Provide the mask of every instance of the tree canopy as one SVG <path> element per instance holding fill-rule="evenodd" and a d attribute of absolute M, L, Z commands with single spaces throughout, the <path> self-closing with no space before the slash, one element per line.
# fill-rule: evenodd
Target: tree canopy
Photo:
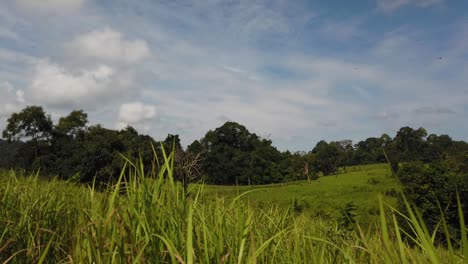
<path fill-rule="evenodd" d="M 52 122 L 50 116 L 46 116 L 45 112 L 44 112 L 42 107 L 38 106 L 28 106 L 18 113 L 13 113 L 7 121 L 7 126 L 2 134 L 3 138 L 9 140 L 30 139 L 33 141 L 43 140 L 49 138 L 53 128 Z"/>
<path fill-rule="evenodd" d="M 349 139 L 329 142 L 319 141 L 311 151 L 302 152 L 279 151 L 269 139 L 262 138 L 251 132 L 244 126 L 235 122 L 228 122 L 213 130 L 208 131 L 202 138 L 191 143 L 185 150 L 178 134 L 169 134 L 164 140 L 158 141 L 147 135 L 140 134 L 135 128 L 128 126 L 121 130 L 106 129 L 100 125 L 88 125 L 88 115 L 82 110 L 74 110 L 59 119 L 55 126 L 41 106 L 28 106 L 19 112 L 12 114 L 2 135 L 7 140 L 0 142 L 0 167 L 19 168 L 42 171 L 66 179 L 73 177 L 83 182 L 90 182 L 94 180 L 105 183 L 116 177 L 123 161 L 121 155 L 134 159 L 141 159 L 145 170 L 150 171 L 163 162 L 162 148 L 167 152 L 175 151 L 176 163 L 175 177 L 186 183 L 189 179 L 202 178 L 208 183 L 217 184 L 263 184 L 307 179 L 312 180 L 317 178 L 319 174 L 328 175 L 337 173 L 339 168 L 353 165 L 379 163 L 390 161 L 396 173 L 401 163 L 408 162 L 440 162 L 448 160 L 457 161 L 456 156 L 468 152 L 468 143 L 461 141 L 456 141 L 447 135 L 428 134 L 424 128 L 415 129 L 408 127 L 401 128 L 392 139 L 387 133 L 377 137 L 370 137 L 355 144 Z"/>

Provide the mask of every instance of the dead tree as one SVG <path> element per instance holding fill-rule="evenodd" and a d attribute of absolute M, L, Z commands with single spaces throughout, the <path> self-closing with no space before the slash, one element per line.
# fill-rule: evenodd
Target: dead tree
<path fill-rule="evenodd" d="M 188 197 L 188 190 L 190 182 L 200 177 L 201 175 L 201 169 L 203 158 L 203 153 L 199 153 L 195 154 L 190 152 L 185 152 L 181 150 L 180 151 L 176 151 L 175 155 L 176 171 L 176 178 L 181 181 L 183 187 L 183 191 L 186 198 Z"/>
<path fill-rule="evenodd" d="M 304 162 L 304 174 L 307 178 L 308 182 L 310 183 L 311 181 L 309 173 L 309 164 L 306 160 L 306 162 Z"/>

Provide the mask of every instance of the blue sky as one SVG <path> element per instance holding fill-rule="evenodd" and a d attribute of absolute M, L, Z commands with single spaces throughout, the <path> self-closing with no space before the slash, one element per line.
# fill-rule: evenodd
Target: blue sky
<path fill-rule="evenodd" d="M 424 127 L 431 133 L 448 134 L 458 140 L 468 140 L 468 2 L 444 0 L 376 0 L 358 1 L 212 0 L 142 0 L 138 1 L 118 0 L 3 0 L 0 4 L 0 129 L 4 129 L 8 116 L 28 105 L 41 104 L 55 120 L 75 109 L 83 109 L 89 114 L 91 123 L 118 129 L 130 124 L 142 132 L 161 140 L 169 133 L 179 133 L 185 146 L 227 121 L 236 121 L 263 137 L 269 138 L 282 150 L 310 150 L 320 140 L 362 139 L 388 132 L 392 137 L 401 126 Z"/>

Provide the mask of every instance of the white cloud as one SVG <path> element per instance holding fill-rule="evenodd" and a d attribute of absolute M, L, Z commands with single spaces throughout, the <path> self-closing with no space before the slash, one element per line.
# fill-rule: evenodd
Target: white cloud
<path fill-rule="evenodd" d="M 62 106 L 80 104 L 95 100 L 102 96 L 112 94 L 113 90 L 119 87 L 119 82 L 115 74 L 115 70 L 108 66 L 102 65 L 92 69 L 87 69 L 81 70 L 75 73 L 70 71 L 59 65 L 45 60 L 41 60 L 35 66 L 35 71 L 30 84 L 25 93 L 26 99 L 37 102 L 58 106 Z"/>
<path fill-rule="evenodd" d="M 183 1 L 136 1 L 131 4 L 114 1 L 111 7 L 98 1 L 91 4 L 102 7 L 92 10 L 84 9 L 75 17 L 51 16 L 44 20 L 50 28 L 43 26 L 15 9 L 0 11 L 12 16 L 5 28 L 18 31 L 3 34 L 17 33 L 26 44 L 10 49 L 0 48 L 0 78 L 14 84 L 5 100 L 0 97 L 0 106 L 6 109 L 19 104 L 31 103 L 40 104 L 57 113 L 76 106 L 87 110 L 94 123 L 102 123 L 106 126 L 133 124 L 138 129 L 148 129 L 155 138 L 162 138 L 168 133 L 179 133 L 185 145 L 228 120 L 239 122 L 258 134 L 272 134 L 275 145 L 303 149 L 319 139 L 337 139 L 349 134 L 365 137 L 375 135 L 373 131 L 388 131 L 414 120 L 441 118 L 463 120 L 463 107 L 468 101 L 466 86 L 468 76 L 466 34 L 447 31 L 453 38 L 440 38 L 435 44 L 432 29 L 423 28 L 415 32 L 419 26 L 411 24 L 400 26 L 406 19 L 395 21 L 396 30 L 373 32 L 373 16 L 332 18 L 325 12 L 320 16 L 314 16 L 303 5 L 303 1 L 266 0 L 250 1 Z M 439 0 L 378 0 L 379 12 L 389 12 L 407 7 L 431 7 L 443 2 Z M 421 103 L 431 106 L 442 102 L 456 113 L 450 115 L 419 115 Z M 427 112 L 449 112 L 442 109 L 423 109 Z M 18 16 L 26 21 L 19 26 L 15 21 Z M 48 56 L 50 60 L 40 60 L 34 56 Z M 157 51 L 157 60 L 150 54 Z M 46 3 L 38 0 L 32 4 Z M 135 76 L 126 75 L 125 70 Z"/>
<path fill-rule="evenodd" d="M 3 96 L 0 96 L 0 120 L 7 117 L 12 113 L 19 110 L 21 106 L 24 101 L 21 101 L 19 96 L 18 98 L 17 94 L 22 92 L 20 90 L 16 90 L 15 88 L 11 83 L 7 82 L 4 82 L 0 83 L 0 94 Z"/>
<path fill-rule="evenodd" d="M 63 12 L 69 12 L 79 10 L 82 6 L 86 0 L 15 0 L 17 5 L 21 8 L 29 11 L 37 13 L 37 12 L 42 13 L 51 13 L 51 12 L 59 14 Z"/>
<path fill-rule="evenodd" d="M 20 90 L 18 90 L 15 92 L 16 96 L 16 100 L 20 103 L 25 103 L 24 95 L 24 91 Z"/>
<path fill-rule="evenodd" d="M 378 9 L 384 12 L 391 12 L 396 10 L 404 6 L 411 5 L 423 8 L 425 8 L 433 6 L 442 4 L 445 0 L 377 0 L 377 5 Z"/>
<path fill-rule="evenodd" d="M 157 116 L 157 111 L 154 105 L 145 104 L 141 102 L 131 102 L 129 103 L 125 103 L 121 105 L 119 110 L 118 119 L 121 124 L 132 124 L 130 125 L 140 124 L 144 122 L 149 121 L 153 119 Z"/>
<path fill-rule="evenodd" d="M 110 28 L 105 28 L 100 30 L 96 30 L 76 37 L 74 41 L 70 45 L 73 52 L 78 52 L 80 55 L 100 59 L 116 62 L 135 63 L 149 57 L 151 53 L 147 43 L 143 40 L 138 39 L 132 40 L 128 40 L 124 38 L 123 34 Z"/>

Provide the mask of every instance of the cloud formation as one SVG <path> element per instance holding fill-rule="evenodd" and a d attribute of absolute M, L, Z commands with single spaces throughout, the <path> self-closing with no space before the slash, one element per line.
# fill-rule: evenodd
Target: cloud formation
<path fill-rule="evenodd" d="M 404 125 L 424 126 L 432 132 L 461 131 L 467 131 L 468 77 L 468 49 L 466 4 L 437 0 L 388 0 L 349 2 L 344 3 L 271 0 L 241 1 L 157 1 L 145 0 L 129 2 L 125 0 L 103 1 L 46 1 L 8 0 L 0 9 L 0 80 L 9 83 L 10 89 L 2 88 L 0 100 L 3 117 L 27 104 L 40 104 L 57 117 L 75 108 L 84 108 L 94 123 L 121 128 L 129 123 L 160 140 L 170 133 L 180 134 L 183 144 L 187 145 L 228 120 L 239 122 L 260 135 L 270 135 L 275 145 L 282 149 L 310 150 L 318 140 L 359 139 L 394 132 Z M 48 7 L 37 13 L 24 11 L 40 3 Z M 461 132 L 452 134 L 456 138 L 467 137 Z M 66 11 L 54 15 L 59 8 Z"/>
<path fill-rule="evenodd" d="M 23 92 L 22 90 L 15 89 L 11 83 L 7 82 L 0 82 L 0 94 L 2 95 L 0 98 L 0 121 L 7 118 L 14 112 L 19 110 L 22 104 L 24 103 Z"/>
<path fill-rule="evenodd" d="M 120 106 L 118 114 L 118 120 L 117 127 L 122 128 L 128 125 L 136 126 L 141 127 L 141 125 L 154 120 L 157 116 L 157 108 L 153 105 L 147 104 L 140 102 L 130 102 L 128 103 L 124 103 Z"/>
<path fill-rule="evenodd" d="M 120 106 L 119 113 L 119 121 L 125 122 L 131 124 L 136 124 L 148 120 L 153 119 L 157 114 L 155 106 L 142 103 L 143 102 L 134 102 L 130 103 L 125 103 Z"/>
<path fill-rule="evenodd" d="M 64 68 L 64 67 L 46 60 L 42 60 L 35 64 L 34 74 L 30 84 L 25 92 L 25 96 L 29 101 L 37 103 L 44 103 L 53 106 L 76 105 L 84 104 L 89 101 L 98 101 L 101 96 L 108 96 L 114 89 L 118 88 L 120 82 L 115 74 L 115 70 L 110 67 L 105 65 L 101 65 L 91 69 L 83 69 L 75 73 L 73 73 Z"/>
<path fill-rule="evenodd" d="M 150 50 L 146 42 L 139 39 L 131 40 L 125 39 L 121 33 L 110 28 L 104 28 L 99 30 L 95 30 L 77 37 L 74 40 L 70 45 L 73 52 L 78 52 L 79 55 L 113 62 L 136 63 L 150 56 Z"/>

